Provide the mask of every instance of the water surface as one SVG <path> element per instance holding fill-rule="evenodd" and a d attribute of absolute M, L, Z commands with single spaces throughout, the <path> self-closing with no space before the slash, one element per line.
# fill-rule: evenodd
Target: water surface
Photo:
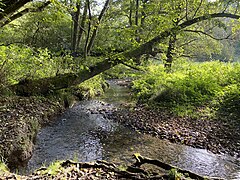
<path fill-rule="evenodd" d="M 144 156 L 151 158 L 158 159 L 162 161 L 179 167 L 185 169 L 190 170 L 201 175 L 219 177 L 229 179 L 240 179 L 240 161 L 229 156 L 221 155 L 216 155 L 203 149 L 198 149 L 183 145 L 174 144 L 167 141 L 152 137 L 148 135 L 143 135 L 106 118 L 105 113 L 111 113 L 111 109 L 115 109 L 122 103 L 130 102 L 131 97 L 127 88 L 122 86 L 117 85 L 115 81 L 110 81 L 110 88 L 101 99 L 83 101 L 72 108 L 67 110 L 58 120 L 49 126 L 42 129 L 38 134 L 34 153 L 28 164 L 28 169 L 30 170 L 38 168 L 43 165 L 47 165 L 56 160 L 62 160 L 71 159 L 85 162 L 104 159 L 118 164 L 121 163 L 129 164 L 133 163 L 132 154 L 137 152 Z"/>

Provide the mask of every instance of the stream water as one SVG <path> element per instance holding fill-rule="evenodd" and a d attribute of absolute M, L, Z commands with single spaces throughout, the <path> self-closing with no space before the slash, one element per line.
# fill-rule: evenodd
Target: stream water
<path fill-rule="evenodd" d="M 94 100 L 83 101 L 66 111 L 59 119 L 49 126 L 42 129 L 38 134 L 34 153 L 28 164 L 28 171 L 38 168 L 43 165 L 47 165 L 56 160 L 62 160 L 71 159 L 79 161 L 91 161 L 104 159 L 112 162 L 129 164 L 133 162 L 132 154 L 137 152 L 144 156 L 161 160 L 184 169 L 190 170 L 201 175 L 219 177 L 227 179 L 240 179 L 240 161 L 229 156 L 214 154 L 203 149 L 198 149 L 182 145 L 175 144 L 146 135 L 142 135 L 106 118 L 104 114 L 105 113 L 111 113 L 111 109 L 118 107 L 121 103 L 130 102 L 130 97 L 129 90 L 125 87 L 117 85 L 115 81 L 110 81 L 110 88 L 102 98 Z"/>

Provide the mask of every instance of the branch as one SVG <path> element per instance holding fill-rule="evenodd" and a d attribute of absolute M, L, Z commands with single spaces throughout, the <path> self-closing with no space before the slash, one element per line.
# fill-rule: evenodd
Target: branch
<path fill-rule="evenodd" d="M 239 19 L 240 17 L 239 15 L 232 14 L 228 13 L 217 13 L 213 14 L 209 14 L 194 18 L 190 20 L 188 20 L 182 23 L 177 26 L 175 26 L 161 33 L 160 34 L 149 41 L 143 44 L 137 48 L 133 50 L 128 51 L 122 54 L 126 57 L 129 58 L 137 58 L 143 55 L 144 54 L 151 54 L 152 52 L 153 47 L 158 43 L 165 39 L 166 38 L 174 32 L 177 33 L 185 28 L 202 21 L 211 19 L 216 18 L 224 17 L 226 18 Z"/>
<path fill-rule="evenodd" d="M 186 9 L 185 7 L 186 11 L 185 9 L 185 16 L 187 21 L 188 19 L 188 0 L 186 0 Z"/>
<path fill-rule="evenodd" d="M 15 0 L 11 2 L 11 0 L 10 1 L 6 1 L 5 3 L 6 5 L 4 9 L 3 13 L 0 14 L 0 20 L 4 20 L 4 19 L 9 17 L 10 16 L 22 7 L 29 2 L 31 2 L 31 0 L 18 0 L 20 1 Z"/>
<path fill-rule="evenodd" d="M 183 30 L 186 32 L 190 32 L 194 33 L 203 34 L 215 40 L 222 40 L 227 39 L 233 34 L 230 34 L 227 36 L 223 38 L 217 38 L 203 31 L 197 30 Z"/>
<path fill-rule="evenodd" d="M 186 45 L 188 45 L 193 42 L 199 39 L 195 38 L 191 40 L 189 40 L 189 41 L 182 44 L 177 47 L 182 47 Z"/>
<path fill-rule="evenodd" d="M 106 0 L 106 1 L 102 10 L 98 18 L 98 21 L 94 28 L 93 32 L 88 44 L 86 54 L 87 52 L 87 56 L 89 54 L 93 46 L 95 39 L 96 38 L 99 26 L 104 15 L 108 9 L 109 8 L 110 0 Z"/>
<path fill-rule="evenodd" d="M 124 62 L 122 62 L 120 63 L 132 69 L 139 71 L 144 71 L 139 68 L 135 66 L 128 64 Z"/>
<path fill-rule="evenodd" d="M 226 11 L 231 2 L 231 0 L 229 0 L 226 5 L 223 11 L 223 13 Z"/>
<path fill-rule="evenodd" d="M 8 24 L 14 20 L 16 20 L 16 19 L 21 17 L 26 14 L 32 12 L 40 12 L 44 10 L 44 8 L 48 6 L 48 5 L 52 2 L 48 1 L 44 3 L 39 7 L 37 8 L 27 8 L 13 15 L 6 19 L 6 21 L 1 23 L 0 26 L 1 27 L 2 27 Z"/>
<path fill-rule="evenodd" d="M 152 159 L 145 157 L 141 156 L 141 155 L 137 153 L 133 155 L 136 161 L 134 164 L 134 166 L 139 167 L 144 164 L 151 164 L 157 166 L 166 170 L 176 169 L 178 173 L 179 172 L 183 174 L 188 174 L 190 178 L 195 179 L 201 180 L 205 180 L 207 178 L 202 176 L 201 176 L 197 174 L 187 170 L 181 169 L 177 167 L 160 161 L 161 160 Z M 221 178 L 209 177 L 212 179 L 218 179 L 218 180 Z"/>
<path fill-rule="evenodd" d="M 193 19 L 195 17 L 200 8 L 202 4 L 203 0 L 201 0 L 199 5 L 196 10 L 193 16 Z"/>

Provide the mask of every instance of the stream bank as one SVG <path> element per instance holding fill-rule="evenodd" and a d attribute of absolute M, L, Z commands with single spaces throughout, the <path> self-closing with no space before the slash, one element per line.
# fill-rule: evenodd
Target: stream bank
<path fill-rule="evenodd" d="M 99 160 L 106 160 L 109 162 L 116 162 L 120 164 L 133 164 L 131 154 L 138 152 L 142 155 L 168 163 L 197 173 L 203 175 L 221 177 L 228 179 L 238 179 L 240 170 L 239 161 L 231 157 L 225 156 L 221 156 L 210 153 L 205 150 L 193 148 L 186 146 L 177 144 L 173 144 L 168 141 L 164 141 L 149 135 L 143 135 L 137 131 L 134 131 L 109 118 L 114 111 L 118 112 L 114 105 L 124 105 L 128 104 L 130 96 L 129 91 L 116 85 L 116 82 L 111 84 L 112 89 L 107 90 L 104 98 L 107 102 L 99 100 L 82 101 L 66 111 L 55 121 L 50 125 L 42 129 L 39 133 L 36 139 L 36 145 L 34 153 L 28 164 L 29 169 L 35 169 L 42 166 L 43 164 L 47 165 L 56 160 L 67 159 L 76 159 L 85 162 Z M 26 179 L 36 178 L 43 179 L 47 177 L 34 174 L 26 176 Z M 78 168 L 77 172 L 66 172 L 71 178 L 74 173 L 78 173 L 79 177 L 85 176 Z M 90 170 L 90 175 L 97 175 L 98 171 Z M 57 176 L 51 176 L 49 177 L 57 178 Z M 97 178 L 93 176 L 97 179 L 101 179 L 101 176 Z M 106 103 L 110 101 L 112 103 Z M 66 171 L 61 171 L 61 173 Z"/>
<path fill-rule="evenodd" d="M 0 154 L 2 158 L 3 162 L 7 164 L 10 169 L 14 169 L 17 167 L 25 166 L 27 162 L 32 156 L 33 148 L 36 135 L 39 129 L 55 119 L 59 114 L 63 112 L 64 108 L 63 103 L 57 100 L 52 100 L 42 97 L 25 97 L 13 96 L 11 97 L 1 97 L 0 102 Z"/>
<path fill-rule="evenodd" d="M 76 161 L 85 162 L 103 160 L 114 163 L 117 165 L 126 165 L 133 164 L 132 154 L 139 153 L 144 156 L 153 159 L 157 159 L 163 162 L 194 172 L 203 176 L 220 177 L 228 179 L 238 179 L 240 170 L 239 161 L 230 156 L 220 155 L 216 155 L 205 150 L 174 143 L 168 141 L 135 131 L 110 118 L 111 114 L 119 109 L 119 105 L 132 104 L 130 90 L 123 86 L 119 86 L 117 81 L 110 81 L 110 88 L 106 91 L 105 95 L 96 99 L 81 101 L 71 108 L 67 110 L 55 121 L 50 125 L 40 130 L 36 139 L 36 144 L 34 153 L 28 164 L 27 172 L 32 172 L 32 170 L 45 166 L 51 165 L 51 163 L 57 160 L 62 160 L 71 159 Z"/>
<path fill-rule="evenodd" d="M 220 119 L 217 120 L 213 119 L 204 118 L 178 117 L 169 112 L 162 110 L 157 110 L 142 104 L 139 104 L 126 110 L 119 110 L 114 112 L 108 117 L 133 129 L 139 131 L 144 134 L 150 134 L 161 139 L 166 139 L 174 143 L 183 144 L 194 147 L 199 148 L 206 149 L 214 153 L 221 154 L 228 154 L 236 158 L 240 158 L 240 129 L 239 122 L 232 120 L 227 122 Z"/>

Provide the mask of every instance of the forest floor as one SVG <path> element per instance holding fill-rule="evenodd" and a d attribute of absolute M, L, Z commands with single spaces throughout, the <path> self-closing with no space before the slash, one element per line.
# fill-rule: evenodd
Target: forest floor
<path fill-rule="evenodd" d="M 135 107 L 131 107 L 109 113 L 109 118 L 115 119 L 117 121 L 136 130 L 153 135 L 162 139 L 167 139 L 175 143 L 179 143 L 195 147 L 207 149 L 215 153 L 226 153 L 238 158 L 240 158 L 240 131 L 239 120 L 235 121 L 234 119 L 227 121 L 222 120 L 210 119 L 207 117 L 194 118 L 186 117 L 179 117 L 175 116 L 171 113 L 150 107 L 138 103 Z M 34 97 L 9 97 L 7 98 L 0 98 L 0 153 L 3 158 L 8 158 L 9 163 L 16 165 L 22 164 L 30 158 L 32 154 L 33 144 L 35 136 L 39 128 L 47 124 L 58 114 L 65 108 L 57 101 L 53 101 L 46 98 Z M 72 166 L 64 168 L 55 174 L 50 174 L 43 168 L 44 174 L 34 174 L 27 176 L 21 176 L 5 171 L 1 172 L 1 166 L 0 169 L 0 179 L 8 178 L 9 179 L 48 179 L 75 178 L 85 177 L 88 179 L 121 179 L 121 174 L 115 172 L 105 168 L 98 168 L 93 167 L 85 169 L 77 168 Z"/>
<path fill-rule="evenodd" d="M 176 116 L 172 113 L 159 109 L 154 109 L 145 105 L 139 104 L 132 108 L 132 107 L 124 110 L 120 110 L 116 111 L 109 116 L 109 118 L 113 119 L 125 125 L 130 127 L 143 133 L 150 134 L 159 138 L 163 139 L 167 139 L 174 143 L 184 144 L 189 146 L 206 149 L 214 153 L 225 153 L 240 159 L 240 130 L 239 119 L 230 119 L 226 120 L 226 117 L 222 117 L 222 119 L 212 119 L 208 117 L 190 118 L 192 117 L 180 117 Z"/>

